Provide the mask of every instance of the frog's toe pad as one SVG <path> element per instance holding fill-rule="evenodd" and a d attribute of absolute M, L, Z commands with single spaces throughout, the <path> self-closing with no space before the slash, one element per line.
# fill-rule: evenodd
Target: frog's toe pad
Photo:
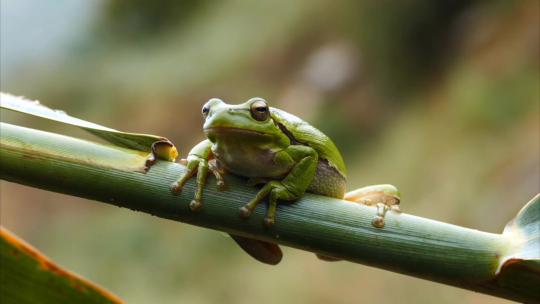
<path fill-rule="evenodd" d="M 275 224 L 275 220 L 274 218 L 266 217 L 265 217 L 263 221 L 264 226 L 269 228 L 273 226 Z"/>
<path fill-rule="evenodd" d="M 179 194 L 181 192 L 182 188 L 182 186 L 181 188 L 178 182 L 175 182 L 170 185 L 170 189 L 173 194 Z"/>
<path fill-rule="evenodd" d="M 379 228 L 383 228 L 385 224 L 384 219 L 384 217 L 379 215 L 374 217 L 371 223 L 374 227 Z"/>
<path fill-rule="evenodd" d="M 217 187 L 218 191 L 224 191 L 226 189 L 226 185 L 224 181 L 220 180 L 218 181 L 217 182 Z"/>
<path fill-rule="evenodd" d="M 245 219 L 250 217 L 250 216 L 252 212 L 251 210 L 244 206 L 240 208 L 239 209 L 239 213 L 240 217 Z"/>
<path fill-rule="evenodd" d="M 202 207 L 203 206 L 202 202 L 196 200 L 192 200 L 189 205 L 189 207 L 191 210 L 191 211 L 195 212 L 199 211 Z"/>

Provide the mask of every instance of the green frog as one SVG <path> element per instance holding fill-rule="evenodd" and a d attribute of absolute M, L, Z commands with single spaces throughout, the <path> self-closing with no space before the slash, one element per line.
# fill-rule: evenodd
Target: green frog
<path fill-rule="evenodd" d="M 256 97 L 237 105 L 228 104 L 217 98 L 210 99 L 202 108 L 202 115 L 205 120 L 203 129 L 207 139 L 196 145 L 189 153 L 187 159 L 180 161 L 188 167 L 184 174 L 170 186 L 174 193 L 180 192 L 185 183 L 193 176 L 197 175 L 197 189 L 194 197 L 189 206 L 192 211 L 198 211 L 203 205 L 202 197 L 207 175 L 210 171 L 216 178 L 218 187 L 222 190 L 225 185 L 223 175 L 227 172 L 248 178 L 249 184 L 265 184 L 252 200 L 239 209 L 239 217 L 248 218 L 257 205 L 268 198 L 268 209 L 264 218 L 264 225 L 268 227 L 274 225 L 276 218 L 276 206 L 281 201 L 296 201 L 306 192 L 323 195 L 369 205 L 375 206 L 377 211 L 372 222 L 373 227 L 384 228 L 384 215 L 389 210 L 399 211 L 400 194 L 395 186 L 384 184 L 365 187 L 346 193 L 346 168 L 341 154 L 330 138 L 317 129 L 301 119 L 280 109 L 269 107 L 264 99 Z M 252 256 L 261 261 L 270 264 L 277 264 L 282 257 L 277 245 L 236 236 L 232 236 L 235 241 Z M 330 257 L 318 256 L 326 260 L 334 260 Z"/>

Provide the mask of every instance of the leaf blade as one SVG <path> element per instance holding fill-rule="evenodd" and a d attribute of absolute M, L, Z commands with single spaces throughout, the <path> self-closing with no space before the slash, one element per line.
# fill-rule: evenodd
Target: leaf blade
<path fill-rule="evenodd" d="M 161 158 L 172 161 L 176 160 L 177 153 L 176 148 L 167 138 L 160 136 L 147 134 L 123 132 L 97 124 L 73 117 L 62 111 L 49 108 L 43 105 L 38 101 L 32 101 L 22 97 L 0 92 L 0 108 L 6 109 L 24 114 L 78 127 L 83 129 L 113 144 L 123 147 L 148 152 L 152 152 L 153 146 L 156 142 L 168 142 L 171 146 L 169 151 L 167 151 L 166 156 Z"/>
<path fill-rule="evenodd" d="M 79 303 L 83 304 L 106 303 L 124 303 L 121 299 L 91 282 L 75 274 L 60 267 L 36 249 L 19 238 L 4 228 L 0 226 L 0 261 L 2 268 L 0 279 L 0 289 L 2 297 L 2 303 Z"/>

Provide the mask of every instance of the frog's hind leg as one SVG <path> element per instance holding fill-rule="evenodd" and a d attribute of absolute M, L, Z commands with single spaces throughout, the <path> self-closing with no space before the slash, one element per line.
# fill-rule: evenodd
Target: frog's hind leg
<path fill-rule="evenodd" d="M 275 217 L 277 204 L 278 200 L 287 201 L 293 201 L 302 196 L 311 183 L 316 172 L 318 161 L 318 153 L 312 148 L 307 146 L 297 145 L 291 145 L 286 150 L 276 153 L 274 161 L 278 163 L 281 162 L 285 163 L 295 161 L 296 163 L 285 178 L 280 181 L 270 181 L 263 187 L 249 203 L 240 208 L 239 215 L 243 218 L 249 218 L 256 206 L 262 202 L 264 198 L 268 196 L 269 207 L 264 220 L 264 226 L 271 227 L 275 222 Z"/>
<path fill-rule="evenodd" d="M 379 228 L 384 228 L 384 218 L 388 210 L 391 210 L 395 212 L 401 212 L 398 206 L 401 200 L 399 191 L 395 186 L 387 184 L 383 184 L 381 185 L 374 185 L 361 188 L 351 191 L 345 194 L 344 199 L 346 200 L 363 204 L 370 206 L 376 206 L 377 210 L 376 215 L 372 221 L 372 226 Z"/>
<path fill-rule="evenodd" d="M 387 211 L 390 210 L 397 212 L 401 212 L 398 206 L 400 202 L 400 194 L 398 190 L 395 186 L 386 184 L 376 185 L 360 188 L 349 192 L 345 194 L 344 199 L 353 202 L 364 204 L 370 206 L 376 206 L 377 210 L 376 216 L 372 219 L 372 225 L 377 228 L 384 228 L 384 218 Z M 319 259 L 330 262 L 337 261 L 341 259 L 320 254 L 316 254 Z"/>

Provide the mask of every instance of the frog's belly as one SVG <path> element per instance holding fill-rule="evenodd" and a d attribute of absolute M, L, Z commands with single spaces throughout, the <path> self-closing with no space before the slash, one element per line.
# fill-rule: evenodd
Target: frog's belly
<path fill-rule="evenodd" d="M 252 177 L 278 179 L 285 177 L 292 168 L 292 165 L 277 165 L 274 161 L 276 151 L 269 149 L 262 149 L 246 146 L 242 147 L 237 145 L 233 149 L 222 147 L 216 147 L 212 150 L 216 158 L 225 169 L 230 172 L 239 175 L 247 177 Z"/>

